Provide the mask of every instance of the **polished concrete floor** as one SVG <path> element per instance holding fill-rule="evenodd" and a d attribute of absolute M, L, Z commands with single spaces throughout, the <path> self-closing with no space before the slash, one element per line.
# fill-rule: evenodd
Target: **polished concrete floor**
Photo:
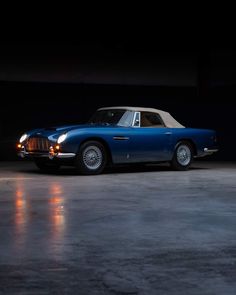
<path fill-rule="evenodd" d="M 146 295 L 157 294 L 202 294 L 236 294 L 236 164 L 222 163 L 196 162 L 189 172 L 175 172 L 164 166 L 141 168 L 118 168 L 98 176 L 76 176 L 73 169 L 62 170 L 56 175 L 48 175 L 40 173 L 31 162 L 0 162 L 0 294 L 142 294 Z"/>

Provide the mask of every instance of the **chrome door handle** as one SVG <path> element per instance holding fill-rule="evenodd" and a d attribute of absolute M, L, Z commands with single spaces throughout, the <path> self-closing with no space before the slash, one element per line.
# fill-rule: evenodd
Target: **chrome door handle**
<path fill-rule="evenodd" d="M 121 136 L 114 136 L 113 139 L 116 140 L 129 140 L 129 137 Z"/>
<path fill-rule="evenodd" d="M 171 132 L 165 132 L 166 135 L 171 135 L 173 133 Z"/>

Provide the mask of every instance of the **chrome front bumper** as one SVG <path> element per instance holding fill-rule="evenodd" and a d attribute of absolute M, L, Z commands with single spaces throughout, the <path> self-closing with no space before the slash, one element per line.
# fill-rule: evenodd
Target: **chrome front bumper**
<path fill-rule="evenodd" d="M 77 155 L 74 153 L 61 153 L 63 152 L 53 153 L 53 154 L 50 152 L 46 153 L 34 152 L 28 152 L 23 148 L 18 152 L 18 156 L 22 157 L 20 158 L 31 157 L 42 157 L 50 159 L 59 158 L 57 159 L 73 158 Z"/>

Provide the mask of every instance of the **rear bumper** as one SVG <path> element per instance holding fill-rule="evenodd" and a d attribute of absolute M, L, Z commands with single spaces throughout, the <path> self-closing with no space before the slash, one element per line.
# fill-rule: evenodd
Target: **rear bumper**
<path fill-rule="evenodd" d="M 198 157 L 203 157 L 209 155 L 211 155 L 219 151 L 220 150 L 216 147 L 212 148 L 207 148 L 205 147 L 204 149 L 199 152 L 198 153 L 195 157 L 197 158 Z"/>
<path fill-rule="evenodd" d="M 218 152 L 219 149 L 215 148 L 215 149 L 204 148 L 204 153 L 208 154 L 212 154 L 216 152 Z"/>

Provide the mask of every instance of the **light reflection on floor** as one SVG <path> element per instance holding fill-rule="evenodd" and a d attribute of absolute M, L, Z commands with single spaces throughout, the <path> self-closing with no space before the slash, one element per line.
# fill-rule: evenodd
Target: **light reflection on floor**
<path fill-rule="evenodd" d="M 63 250 L 63 243 L 65 227 L 65 215 L 64 194 L 62 186 L 59 182 L 51 182 L 46 184 L 45 191 L 46 197 L 42 207 L 38 207 L 37 201 L 39 202 L 37 198 L 34 199 L 34 191 L 27 191 L 27 182 L 23 180 L 17 180 L 16 183 L 14 201 L 14 219 L 15 237 L 17 237 L 14 244 L 14 248 L 18 255 L 27 251 L 27 238 L 32 234 L 27 230 L 32 230 L 31 228 L 41 222 L 45 223 L 44 231 L 41 233 L 42 239 L 49 237 L 49 242 L 47 245 L 48 252 L 55 256 L 60 255 Z M 44 242 L 42 241 L 38 240 L 38 246 Z"/>
<path fill-rule="evenodd" d="M 61 184 L 58 182 L 51 182 L 49 186 L 49 193 L 50 197 L 48 199 L 50 211 L 49 209 L 49 219 L 52 229 L 52 239 L 58 242 L 63 238 L 63 236 L 65 228 L 65 221 L 64 200 L 64 193 Z"/>
<path fill-rule="evenodd" d="M 0 167 L 0 293 L 7 294 L 28 294 L 93 294 L 129 293 L 138 294 L 162 294 L 164 289 L 169 294 L 176 294 L 176 281 L 178 285 L 178 294 L 203 294 L 235 294 L 236 286 L 235 280 L 236 242 L 235 226 L 236 222 L 236 163 L 195 163 L 193 169 L 182 173 L 160 168 L 134 172 L 123 170 L 96 176 L 79 176 L 69 173 L 52 175 L 39 173 L 31 163 L 11 163 Z"/>
<path fill-rule="evenodd" d="M 25 242 L 27 227 L 28 216 L 27 211 L 27 206 L 26 197 L 24 189 L 24 184 L 21 180 L 17 180 L 16 182 L 15 199 L 15 203 L 14 201 L 15 207 L 14 219 L 15 229 L 15 233 L 17 238 L 15 242 L 15 246 L 20 250 L 24 248 L 25 246 Z"/>

